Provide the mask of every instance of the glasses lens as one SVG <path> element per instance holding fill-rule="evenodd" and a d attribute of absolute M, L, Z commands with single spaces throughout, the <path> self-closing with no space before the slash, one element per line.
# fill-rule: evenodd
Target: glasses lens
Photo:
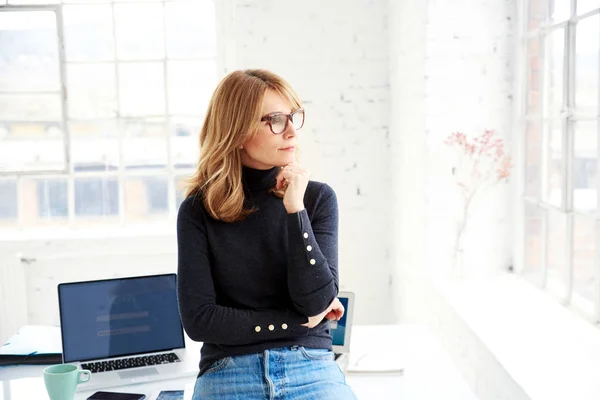
<path fill-rule="evenodd" d="M 285 115 L 278 115 L 271 117 L 271 126 L 274 133 L 279 134 L 283 132 L 285 130 L 287 121 L 287 116 Z"/>
<path fill-rule="evenodd" d="M 294 128 L 297 130 L 301 129 L 304 123 L 304 110 L 300 110 L 293 114 L 292 120 Z"/>

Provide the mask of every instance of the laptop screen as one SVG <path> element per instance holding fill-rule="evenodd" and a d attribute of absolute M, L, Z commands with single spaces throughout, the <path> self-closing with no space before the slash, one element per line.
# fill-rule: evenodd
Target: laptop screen
<path fill-rule="evenodd" d="M 338 298 L 344 307 L 346 311 L 343 316 L 338 322 L 334 321 L 330 323 L 331 329 L 332 343 L 334 346 L 338 346 L 343 347 L 345 344 L 345 339 L 346 327 L 349 309 L 349 301 L 348 297 L 342 297 L 341 294 Z"/>
<path fill-rule="evenodd" d="M 176 291 L 176 274 L 60 284 L 58 289 L 64 362 L 82 361 L 169 350 L 184 347 L 184 338 L 178 310 Z"/>

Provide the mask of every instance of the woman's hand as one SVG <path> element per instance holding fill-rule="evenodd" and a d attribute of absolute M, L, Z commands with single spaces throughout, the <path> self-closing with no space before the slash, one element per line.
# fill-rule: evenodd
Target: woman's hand
<path fill-rule="evenodd" d="M 284 189 L 284 195 L 283 202 L 286 209 L 287 213 L 295 213 L 304 209 L 304 196 L 308 183 L 310 175 L 309 171 L 294 163 L 282 167 L 277 177 L 276 189 Z"/>
<path fill-rule="evenodd" d="M 345 311 L 344 307 L 341 303 L 338 298 L 335 298 L 329 307 L 324 311 L 318 315 L 309 318 L 309 322 L 301 325 L 310 328 L 314 328 L 325 318 L 329 320 L 340 320 L 343 316 Z"/>

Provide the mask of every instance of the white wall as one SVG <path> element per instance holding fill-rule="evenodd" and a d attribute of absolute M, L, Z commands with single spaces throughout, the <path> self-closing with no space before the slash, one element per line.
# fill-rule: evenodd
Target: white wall
<path fill-rule="evenodd" d="M 358 321 L 364 323 L 392 322 L 391 301 L 392 274 L 391 241 L 392 212 L 391 187 L 394 175 L 390 169 L 388 40 L 387 0 L 323 1 L 230 0 L 218 2 L 220 49 L 220 69 L 223 74 L 240 68 L 267 68 L 281 75 L 292 84 L 305 104 L 307 120 L 300 134 L 301 160 L 313 173 L 313 179 L 328 182 L 337 192 L 340 211 L 340 269 L 342 289 L 355 291 L 358 299 L 355 314 Z"/>
<path fill-rule="evenodd" d="M 451 173 L 451 159 L 443 141 L 454 130 L 476 135 L 486 128 L 495 129 L 507 142 L 507 150 L 512 148 L 513 76 L 516 45 L 516 1 L 432 0 L 417 2 L 398 2 L 390 0 L 390 49 L 392 170 L 397 172 L 398 178 L 394 185 L 394 208 L 396 216 L 394 230 L 395 265 L 394 306 L 402 321 L 427 323 L 437 334 L 475 394 L 482 399 L 527 399 L 524 392 L 438 290 L 435 279 L 449 275 L 458 203 L 457 194 Z M 511 219 L 509 203 L 510 185 L 501 185 L 486 193 L 476 205 L 468 230 L 466 252 L 470 254 L 468 262 L 471 275 L 489 275 L 505 269 L 511 264 Z"/>

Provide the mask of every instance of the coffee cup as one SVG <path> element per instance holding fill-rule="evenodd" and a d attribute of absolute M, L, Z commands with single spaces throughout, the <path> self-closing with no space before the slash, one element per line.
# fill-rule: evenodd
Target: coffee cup
<path fill-rule="evenodd" d="M 73 400 L 77 385 L 89 381 L 91 378 L 91 372 L 88 370 L 80 370 L 77 365 L 71 364 L 59 364 L 57 365 L 49 366 L 43 370 L 45 386 L 48 394 L 51 400 Z"/>

